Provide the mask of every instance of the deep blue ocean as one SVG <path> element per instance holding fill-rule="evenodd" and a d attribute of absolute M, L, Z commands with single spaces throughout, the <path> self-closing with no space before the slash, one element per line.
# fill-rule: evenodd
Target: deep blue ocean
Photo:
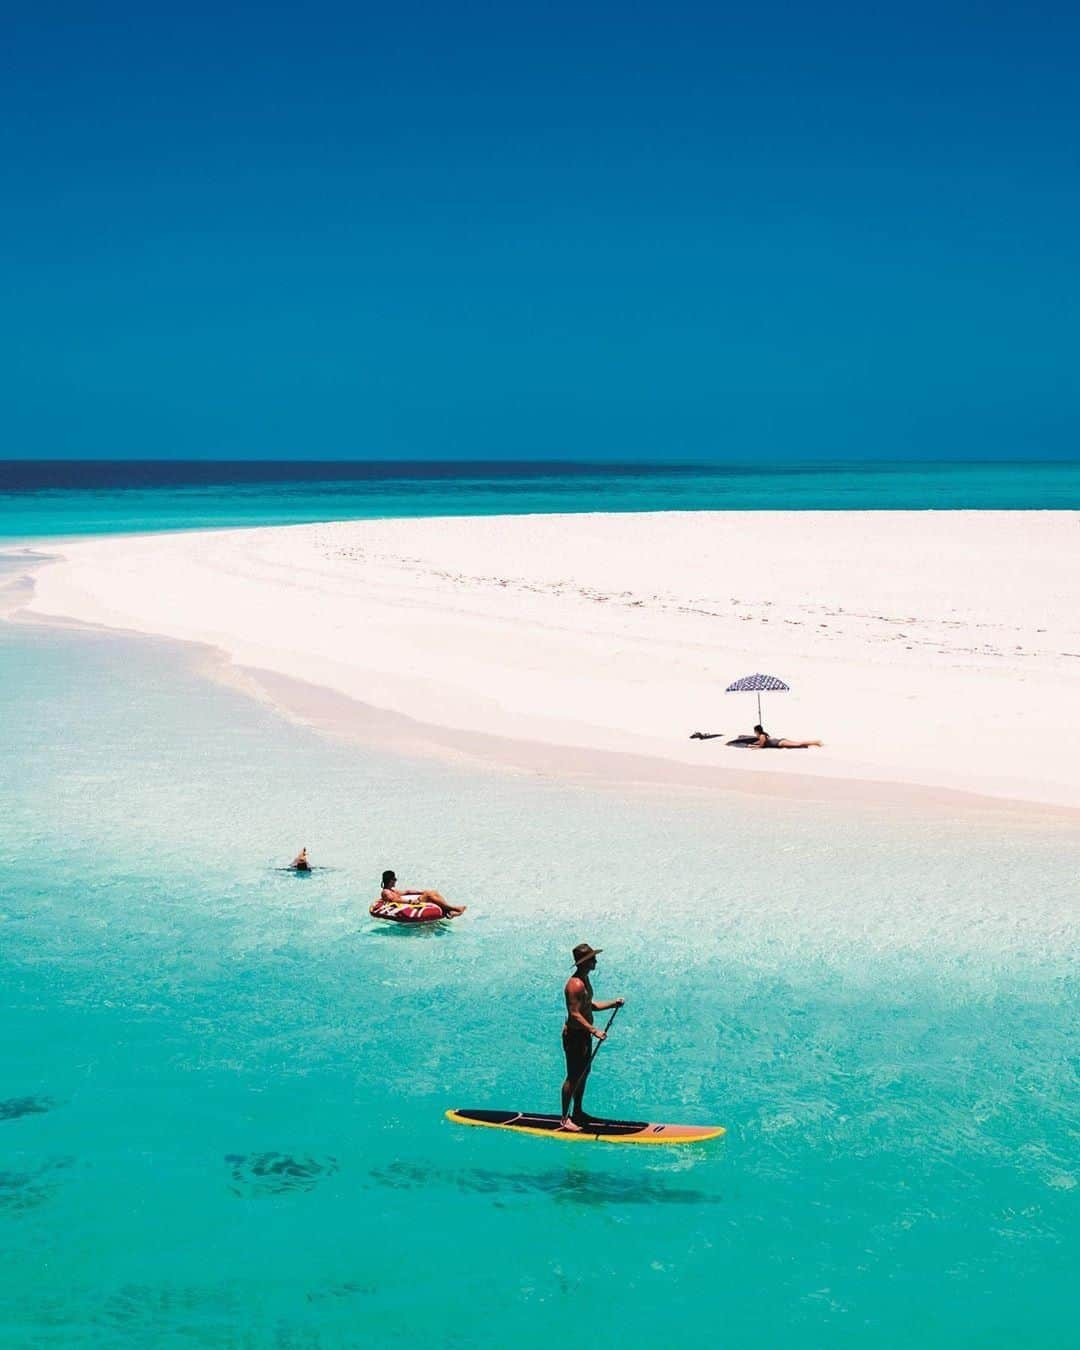
<path fill-rule="evenodd" d="M 500 462 L 450 463 L 304 462 L 0 461 L 0 540 L 102 533 L 301 523 L 332 519 L 458 515 L 675 510 L 811 510 L 1080 509 L 1080 463 L 790 463 L 679 465 Z"/>

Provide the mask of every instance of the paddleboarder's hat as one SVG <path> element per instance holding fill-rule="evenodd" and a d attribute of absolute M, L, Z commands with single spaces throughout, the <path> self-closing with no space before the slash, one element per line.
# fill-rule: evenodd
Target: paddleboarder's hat
<path fill-rule="evenodd" d="M 590 959 L 597 956 L 601 953 L 602 949 L 593 949 L 589 943 L 580 943 L 574 947 L 572 953 L 576 969 Z"/>

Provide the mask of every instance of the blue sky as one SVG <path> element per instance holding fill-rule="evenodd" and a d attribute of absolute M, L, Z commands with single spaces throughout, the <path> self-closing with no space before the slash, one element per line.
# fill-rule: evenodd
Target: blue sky
<path fill-rule="evenodd" d="M 262 6 L 62 6 L 45 2 L 8 11 L 0 80 L 5 195 L 0 220 L 0 456 L 416 458 L 1072 457 L 1080 453 L 1080 166 L 1079 19 L 1066 6 L 799 4 L 438 4 Z"/>

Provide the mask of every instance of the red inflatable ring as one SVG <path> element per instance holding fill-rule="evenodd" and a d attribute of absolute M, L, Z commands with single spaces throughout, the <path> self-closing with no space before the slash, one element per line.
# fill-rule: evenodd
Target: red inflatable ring
<path fill-rule="evenodd" d="M 440 906 L 431 902 L 426 903 L 402 901 L 394 901 L 379 899 L 370 906 L 369 912 L 372 917 L 402 924 L 423 924 L 436 922 L 446 917 Z"/>

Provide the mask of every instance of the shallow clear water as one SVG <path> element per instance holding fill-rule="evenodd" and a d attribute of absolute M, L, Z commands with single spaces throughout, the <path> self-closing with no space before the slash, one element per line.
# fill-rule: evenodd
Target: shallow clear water
<path fill-rule="evenodd" d="M 1068 829 L 731 799 L 635 797 L 387 758 L 323 740 L 194 671 L 176 647 L 0 625 L 0 956 L 6 1046 L 0 1130 L 0 1340 L 22 1345 L 548 1345 L 569 1339 L 583 1317 L 602 1342 L 718 1345 L 1067 1345 L 1074 1332 L 1078 1205 L 1076 891 L 1080 844 Z M 515 1137 L 449 1125 L 448 1105 L 556 1108 L 561 992 L 571 945 L 584 938 L 604 948 L 597 994 L 628 997 L 589 1090 L 598 1112 L 728 1125 L 726 1139 L 693 1148 L 640 1150 Z M 470 903 L 468 915 L 446 931 L 404 932 L 370 921 L 365 910 L 383 866 Z M 301 879 L 274 869 L 303 843 L 328 870 Z"/>
<path fill-rule="evenodd" d="M 283 524 L 350 518 L 671 510 L 1080 509 L 1080 462 L 1016 463 L 947 463 L 887 462 L 810 464 L 771 459 L 748 464 L 660 465 L 506 463 L 233 463 L 0 461 L 0 541 L 115 532 Z"/>

